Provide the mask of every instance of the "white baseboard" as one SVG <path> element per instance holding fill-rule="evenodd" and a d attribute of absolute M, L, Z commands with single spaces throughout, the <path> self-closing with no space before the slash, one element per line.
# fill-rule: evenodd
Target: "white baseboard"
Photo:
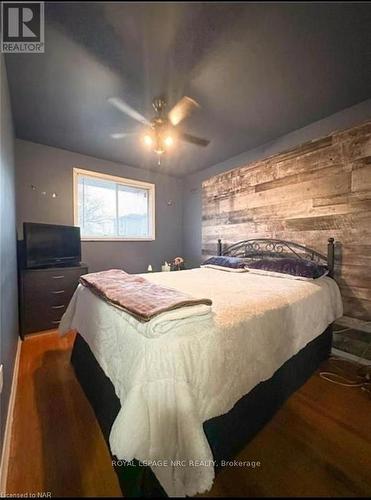
<path fill-rule="evenodd" d="M 17 388 L 19 367 L 20 355 L 22 341 L 18 337 L 18 341 L 16 354 L 13 371 L 13 375 L 7 413 L 6 422 L 1 456 L 0 471 L 0 496 L 4 496 L 6 493 L 6 489 L 8 469 L 10 453 L 11 436 L 15 402 Z"/>
<path fill-rule="evenodd" d="M 371 322 L 369 321 L 359 320 L 359 319 L 346 316 L 344 316 L 337 320 L 336 321 L 336 325 L 338 325 L 346 327 L 351 328 L 365 332 L 371 333 Z"/>
<path fill-rule="evenodd" d="M 343 359 L 348 359 L 351 361 L 357 362 L 357 363 L 365 365 L 371 365 L 371 361 L 360 357 L 332 347 L 331 354 L 335 356 L 345 358 Z"/>

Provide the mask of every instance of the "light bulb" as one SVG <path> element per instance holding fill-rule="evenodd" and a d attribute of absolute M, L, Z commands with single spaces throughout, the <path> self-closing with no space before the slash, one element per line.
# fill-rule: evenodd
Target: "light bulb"
<path fill-rule="evenodd" d="M 164 141 L 164 142 L 167 147 L 171 147 L 174 143 L 173 137 L 171 136 L 167 136 Z"/>
<path fill-rule="evenodd" d="M 148 146 L 151 146 L 153 144 L 153 140 L 151 136 L 149 135 L 145 135 L 143 139 L 145 144 Z"/>

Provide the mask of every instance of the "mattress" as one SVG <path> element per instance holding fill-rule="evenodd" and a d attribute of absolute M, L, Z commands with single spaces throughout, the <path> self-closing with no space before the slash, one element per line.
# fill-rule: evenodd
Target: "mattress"
<path fill-rule="evenodd" d="M 259 383 L 270 378 L 280 366 L 321 333 L 342 314 L 342 303 L 338 287 L 332 279 L 326 278 L 308 282 L 243 273 L 230 273 L 213 269 L 202 268 L 187 271 L 145 274 L 146 278 L 158 283 L 171 286 L 195 296 L 201 295 L 213 299 L 212 313 L 189 315 L 183 320 L 173 317 L 174 329 L 168 317 L 164 317 L 165 330 L 157 337 L 147 337 L 138 327 L 138 322 L 124 312 L 104 302 L 84 287 L 78 288 L 61 324 L 62 332 L 74 327 L 82 335 L 105 373 L 112 382 L 122 407 L 111 429 L 110 440 L 111 451 L 118 459 L 129 461 L 135 458 L 151 468 L 169 496 L 193 495 L 211 488 L 214 476 L 213 457 L 203 429 L 204 422 L 229 411 L 241 397 L 248 393 Z"/>

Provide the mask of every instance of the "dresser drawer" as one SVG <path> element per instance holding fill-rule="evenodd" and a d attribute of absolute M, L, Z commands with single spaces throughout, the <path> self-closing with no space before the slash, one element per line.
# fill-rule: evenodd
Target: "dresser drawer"
<path fill-rule="evenodd" d="M 24 310 L 26 314 L 30 314 L 35 311 L 39 314 L 44 314 L 44 310 L 49 310 L 55 313 L 60 312 L 64 313 L 72 297 L 72 294 L 63 294 L 54 296 L 52 295 L 43 297 L 39 293 L 29 297 L 24 306 Z"/>
<path fill-rule="evenodd" d="M 54 310 L 50 308 L 42 307 L 42 311 L 37 308 L 31 308 L 25 311 L 24 322 L 24 332 L 25 334 L 44 330 L 55 329 L 57 328 L 65 310 L 66 309 L 60 310 Z"/>
<path fill-rule="evenodd" d="M 23 285 L 25 294 L 41 291 L 45 292 L 48 291 L 56 291 L 70 289 L 75 289 L 78 283 L 79 278 L 82 273 L 80 269 L 74 269 L 70 270 L 64 268 L 51 271 L 50 270 L 25 273 Z"/>
<path fill-rule="evenodd" d="M 24 293 L 25 301 L 25 308 L 32 307 L 40 302 L 44 303 L 46 306 L 51 305 L 66 304 L 67 306 L 71 298 L 78 285 L 78 281 L 73 282 L 67 285 L 67 286 L 51 288 L 41 288 L 37 287 L 30 289 L 26 289 Z"/>

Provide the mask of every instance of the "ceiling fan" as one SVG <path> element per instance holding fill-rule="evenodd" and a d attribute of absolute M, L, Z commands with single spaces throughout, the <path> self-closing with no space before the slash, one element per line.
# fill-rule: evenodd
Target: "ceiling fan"
<path fill-rule="evenodd" d="M 209 144 L 209 140 L 195 136 L 189 134 L 181 131 L 176 128 L 180 122 L 190 115 L 193 110 L 200 107 L 198 103 L 190 97 L 183 96 L 168 113 L 165 113 L 167 103 L 164 97 L 154 98 L 152 105 L 156 114 L 151 121 L 147 119 L 120 98 L 112 97 L 108 99 L 109 103 L 133 119 L 143 124 L 147 128 L 141 132 L 126 132 L 110 134 L 113 139 L 120 139 L 139 134 L 143 135 L 143 141 L 145 145 L 153 150 L 158 156 L 158 164 L 160 164 L 161 156 L 167 151 L 172 148 L 178 139 L 198 146 L 205 147 Z"/>

